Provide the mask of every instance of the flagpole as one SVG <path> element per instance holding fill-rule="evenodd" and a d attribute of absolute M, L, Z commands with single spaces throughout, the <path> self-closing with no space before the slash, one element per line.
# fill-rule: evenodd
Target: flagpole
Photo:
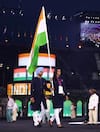
<path fill-rule="evenodd" d="M 51 72 L 51 66 L 50 53 L 50 48 L 49 43 L 49 39 L 48 39 L 47 44 L 47 48 L 49 61 L 50 70 Z M 44 15 L 45 22 L 46 22 L 45 15 L 45 11 L 44 7 L 42 7 Z M 47 30 L 47 27 L 46 30 L 46 38 L 48 38 Z"/>
<path fill-rule="evenodd" d="M 49 64 L 50 68 L 49 72 L 52 70 L 50 57 L 50 50 L 49 43 L 47 43 L 48 54 L 49 60 Z M 51 80 L 50 78 L 50 82 L 52 83 L 52 88 L 54 88 L 53 79 Z M 54 97 L 54 89 L 52 89 L 52 93 Z"/>
<path fill-rule="evenodd" d="M 49 64 L 50 67 L 49 74 L 52 69 L 51 65 L 50 52 L 49 39 L 48 39 L 47 44 L 47 50 L 48 52 Z M 53 90 L 54 87 L 53 80 L 50 80 L 50 81 L 52 84 L 52 93 L 54 97 L 54 88 Z M 44 15 L 45 22 L 46 22 L 45 15 L 45 11 L 44 7 L 42 7 Z M 46 29 L 46 38 L 48 38 L 48 36 L 47 31 L 47 27 Z"/>

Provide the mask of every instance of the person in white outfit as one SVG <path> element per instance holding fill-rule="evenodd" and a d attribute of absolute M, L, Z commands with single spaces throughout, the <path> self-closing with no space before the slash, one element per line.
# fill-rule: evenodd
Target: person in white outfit
<path fill-rule="evenodd" d="M 18 114 L 17 113 L 18 111 L 18 107 L 15 101 L 14 103 L 13 110 L 12 114 L 13 112 L 12 117 L 13 122 L 15 122 L 17 118 Z"/>
<path fill-rule="evenodd" d="M 76 117 L 76 107 L 74 103 L 75 102 L 72 102 L 71 106 L 70 110 L 71 108 L 71 119 L 77 118 Z"/>
<path fill-rule="evenodd" d="M 47 109 L 44 108 L 43 102 L 41 102 L 41 115 L 42 123 L 45 124 L 47 120 L 49 123 L 50 117 L 50 100 L 46 98 Z"/>
<path fill-rule="evenodd" d="M 14 103 L 14 100 L 10 94 L 8 97 L 8 100 L 6 110 L 6 114 L 7 122 L 12 122 L 12 115 Z"/>
<path fill-rule="evenodd" d="M 45 91 L 45 96 L 47 108 L 46 111 L 43 105 L 43 103 L 41 103 L 41 110 L 42 122 L 44 123 L 49 122 L 50 118 L 50 107 L 52 95 L 51 88 L 52 90 L 52 85 L 50 81 L 48 79 L 46 82 L 46 87 L 44 93 Z"/>
<path fill-rule="evenodd" d="M 89 100 L 88 106 L 89 114 L 88 112 L 89 120 L 88 124 L 97 124 L 98 118 L 98 107 L 99 101 L 99 97 L 96 93 L 96 90 L 92 88 L 90 89 L 89 90 L 90 95 Z"/>

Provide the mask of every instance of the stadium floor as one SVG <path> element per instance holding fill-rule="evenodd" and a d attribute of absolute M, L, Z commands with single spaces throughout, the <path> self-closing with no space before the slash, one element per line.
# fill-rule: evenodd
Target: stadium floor
<path fill-rule="evenodd" d="M 78 132 L 100 132 L 100 123 L 99 123 L 95 125 L 84 124 L 83 122 L 68 122 L 64 121 L 62 122 L 64 127 L 65 128 L 57 128 L 56 124 L 54 123 L 53 127 L 51 127 L 47 124 L 43 124 L 41 128 L 35 128 L 32 123 L 32 120 L 28 119 L 29 120 L 18 120 L 14 123 L 8 123 L 4 120 L 0 120 L 0 132 L 41 132 L 39 131 L 48 132 L 57 132 L 55 131 L 60 132 L 58 131 L 65 132 L 75 132 L 73 131 Z"/>

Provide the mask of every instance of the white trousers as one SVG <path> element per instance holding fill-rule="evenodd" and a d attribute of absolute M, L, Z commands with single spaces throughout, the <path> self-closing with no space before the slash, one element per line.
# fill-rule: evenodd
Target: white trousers
<path fill-rule="evenodd" d="M 34 111 L 33 114 L 33 118 L 34 126 L 40 125 L 39 124 L 41 121 L 41 113 L 38 111 Z"/>
<path fill-rule="evenodd" d="M 63 108 L 55 108 L 54 111 L 54 115 L 49 119 L 53 122 L 55 118 L 56 121 L 56 123 L 57 125 L 61 124 L 60 117 L 59 115 L 62 109 Z"/>
<path fill-rule="evenodd" d="M 48 122 L 50 118 L 50 113 L 48 109 L 45 109 L 43 103 L 41 103 L 41 115 L 42 123 L 46 123 L 46 117 Z"/>
<path fill-rule="evenodd" d="M 89 123 L 92 124 L 96 124 L 98 120 L 98 110 L 96 109 L 94 110 L 89 110 Z"/>
<path fill-rule="evenodd" d="M 15 121 L 16 121 L 17 117 L 17 111 L 15 111 L 17 110 L 13 111 L 12 120 Z"/>

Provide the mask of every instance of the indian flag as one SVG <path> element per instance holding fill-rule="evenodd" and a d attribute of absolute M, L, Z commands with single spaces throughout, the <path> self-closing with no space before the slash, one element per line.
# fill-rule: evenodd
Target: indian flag
<path fill-rule="evenodd" d="M 18 68 L 14 69 L 14 81 L 22 81 L 26 80 L 26 68 Z"/>
<path fill-rule="evenodd" d="M 43 6 L 42 9 L 40 13 L 40 16 L 39 17 L 37 26 L 36 31 L 34 36 L 34 40 L 33 41 L 31 50 L 29 60 L 29 64 L 28 62 L 27 69 L 30 74 L 32 74 L 35 70 L 37 66 L 38 60 L 39 49 L 41 45 L 42 46 L 48 43 L 48 39 L 47 28 L 46 24 L 45 11 Z"/>

